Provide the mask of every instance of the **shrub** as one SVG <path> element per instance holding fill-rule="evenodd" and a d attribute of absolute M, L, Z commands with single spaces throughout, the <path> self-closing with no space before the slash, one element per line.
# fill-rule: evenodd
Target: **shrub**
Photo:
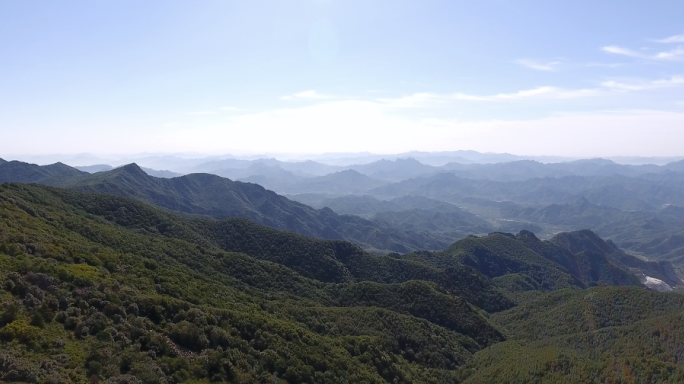
<path fill-rule="evenodd" d="M 194 324 L 184 320 L 174 325 L 170 335 L 173 340 L 182 346 L 195 351 L 200 351 L 209 345 L 209 340 L 201 329 Z"/>
<path fill-rule="evenodd" d="M 16 340 L 22 344 L 31 345 L 37 341 L 41 332 L 40 328 L 31 325 L 24 319 L 17 319 L 8 324 L 2 329 L 0 331 L 0 338 L 7 341 L 11 341 Z"/>

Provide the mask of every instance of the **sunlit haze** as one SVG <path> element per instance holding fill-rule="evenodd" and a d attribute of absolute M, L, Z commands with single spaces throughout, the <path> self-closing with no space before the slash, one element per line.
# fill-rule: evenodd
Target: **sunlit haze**
<path fill-rule="evenodd" d="M 13 154 L 44 154 L 223 153 L 285 153 L 446 151 L 465 150 L 579 157 L 610 156 L 682 156 L 684 138 L 684 1 L 470 1 L 339 0 L 249 1 L 0 1 L 0 158 Z"/>

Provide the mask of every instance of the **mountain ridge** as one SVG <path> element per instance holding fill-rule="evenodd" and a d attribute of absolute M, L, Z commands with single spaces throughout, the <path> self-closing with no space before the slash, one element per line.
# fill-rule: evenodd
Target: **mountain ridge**
<path fill-rule="evenodd" d="M 193 215 L 205 215 L 221 219 L 231 217 L 243 217 L 267 226 L 325 239 L 348 239 L 370 248 L 402 252 L 418 249 L 438 249 L 445 245 L 444 239 L 424 233 L 412 233 L 392 228 L 380 226 L 376 223 L 358 217 L 339 215 L 328 209 L 316 210 L 310 207 L 290 200 L 256 184 L 234 181 L 209 174 L 192 174 L 169 179 L 163 179 L 150 176 L 141 168 L 133 163 L 107 172 L 101 172 L 90 175 L 79 171 L 78 177 L 58 184 L 68 188 L 85 192 L 110 194 L 138 199 L 170 210 Z M 37 179 L 40 182 L 47 179 Z"/>
<path fill-rule="evenodd" d="M 328 383 L 337 378 L 349 382 L 396 383 L 529 382 L 535 377 L 551 377 L 557 382 L 582 383 L 593 377 L 607 382 L 628 377 L 615 372 L 615 358 L 625 359 L 644 382 L 677 382 L 684 372 L 678 364 L 666 363 L 681 353 L 682 296 L 676 293 L 651 292 L 643 288 L 629 269 L 617 266 L 629 279 L 608 280 L 602 272 L 586 283 L 562 263 L 563 248 L 528 233 L 497 233 L 460 240 L 443 251 L 380 255 L 368 254 L 349 242 L 311 238 L 258 225 L 245 219 L 219 220 L 171 212 L 133 198 L 31 184 L 7 183 L 0 185 L 0 371 L 3 381 L 46 382 L 92 381 L 176 383 L 190 380 L 299 383 Z M 578 232 L 563 237 L 566 247 L 578 253 L 618 250 L 615 244 Z M 122 180 L 134 173 L 134 169 L 117 173 Z M 600 286 L 599 282 L 635 286 Z"/>

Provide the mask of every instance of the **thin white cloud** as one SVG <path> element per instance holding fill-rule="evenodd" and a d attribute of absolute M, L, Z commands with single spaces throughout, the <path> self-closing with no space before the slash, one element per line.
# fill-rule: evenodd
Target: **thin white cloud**
<path fill-rule="evenodd" d="M 669 51 L 659 52 L 655 54 L 646 54 L 629 49 L 617 46 L 607 46 L 602 48 L 602 51 L 613 54 L 622 55 L 637 58 L 655 60 L 673 60 L 684 59 L 684 48 L 680 47 L 674 49 Z"/>
<path fill-rule="evenodd" d="M 492 100 L 514 100 L 537 99 L 565 99 L 592 96 L 598 93 L 598 91 L 594 89 L 581 89 L 571 90 L 560 88 L 546 86 L 507 94 L 503 93 L 491 97 Z"/>
<path fill-rule="evenodd" d="M 601 83 L 602 86 L 607 88 L 625 91 L 636 91 L 659 88 L 663 88 L 675 86 L 684 85 L 684 76 L 678 75 L 669 78 L 649 81 L 641 81 L 623 82 L 612 80 Z"/>
<path fill-rule="evenodd" d="M 661 52 L 656 55 L 655 54 L 655 58 L 660 59 L 675 59 L 684 58 L 684 48 L 680 47 L 673 50 L 665 52 Z"/>
<path fill-rule="evenodd" d="M 451 102 L 463 101 L 482 102 L 507 102 L 533 100 L 568 99 L 586 97 L 595 95 L 601 91 L 594 89 L 566 89 L 555 87 L 546 86 L 510 93 L 502 93 L 484 96 L 461 93 L 442 95 L 431 93 L 418 93 L 400 98 L 384 98 L 375 100 L 382 105 L 391 108 L 415 108 L 428 107 Z"/>
<path fill-rule="evenodd" d="M 658 40 L 654 40 L 655 42 L 662 43 L 684 43 L 684 34 L 680 35 L 677 35 L 671 36 L 667 38 Z"/>
<path fill-rule="evenodd" d="M 633 57 L 643 57 L 643 55 L 638 52 L 629 49 L 616 46 L 606 46 L 602 48 L 602 51 L 613 54 L 623 55 Z"/>
<path fill-rule="evenodd" d="M 590 67 L 597 67 L 616 68 L 625 65 L 624 63 L 602 63 L 593 62 L 585 64 L 585 66 Z"/>
<path fill-rule="evenodd" d="M 451 100 L 460 101 L 491 101 L 491 97 L 473 95 L 461 93 L 456 93 L 449 96 L 450 101 Z"/>
<path fill-rule="evenodd" d="M 441 95 L 433 93 L 418 93 L 398 98 L 382 98 L 375 100 L 382 105 L 391 108 L 415 108 L 428 107 L 449 102 L 461 100 L 466 101 L 487 101 L 486 97 L 477 96 L 458 93 L 449 95 Z"/>
<path fill-rule="evenodd" d="M 222 107 L 221 110 L 225 111 L 234 112 L 240 111 L 240 109 L 236 107 L 230 106 L 226 107 Z"/>
<path fill-rule="evenodd" d="M 518 64 L 531 69 L 542 71 L 553 71 L 557 69 L 556 66 L 561 63 L 558 61 L 548 63 L 544 64 L 540 63 L 527 59 L 520 59 L 515 61 Z"/>
<path fill-rule="evenodd" d="M 292 95 L 288 95 L 281 97 L 281 100 L 288 100 L 309 99 L 318 100 L 325 99 L 329 99 L 330 96 L 320 94 L 314 90 L 309 90 L 301 92 Z"/>
<path fill-rule="evenodd" d="M 511 93 L 502 93 L 491 95 L 476 95 L 461 93 L 448 94 L 418 93 L 398 98 L 382 98 L 374 100 L 381 106 L 394 109 L 435 107 L 449 103 L 464 101 L 473 102 L 515 102 L 536 101 L 540 102 L 549 101 L 575 99 L 605 95 L 616 92 L 639 91 L 651 89 L 672 87 L 684 85 L 684 75 L 676 75 L 668 78 L 652 80 L 611 80 L 605 81 L 593 88 L 571 89 L 549 86 L 543 86 Z"/>
<path fill-rule="evenodd" d="M 198 111 L 196 112 L 191 112 L 188 114 L 193 115 L 210 115 L 218 113 L 214 111 Z"/>

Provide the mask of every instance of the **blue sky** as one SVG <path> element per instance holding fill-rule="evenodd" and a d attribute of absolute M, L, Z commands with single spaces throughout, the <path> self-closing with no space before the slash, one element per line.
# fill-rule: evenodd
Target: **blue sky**
<path fill-rule="evenodd" d="M 684 2 L 680 1 L 468 1 L 341 0 L 165 1 L 55 1 L 0 0 L 0 158 L 3 154 L 180 152 L 243 153 L 401 152 L 411 150 L 439 151 L 464 149 L 534 155 L 599 156 L 634 155 L 683 155 L 684 135 Z"/>

